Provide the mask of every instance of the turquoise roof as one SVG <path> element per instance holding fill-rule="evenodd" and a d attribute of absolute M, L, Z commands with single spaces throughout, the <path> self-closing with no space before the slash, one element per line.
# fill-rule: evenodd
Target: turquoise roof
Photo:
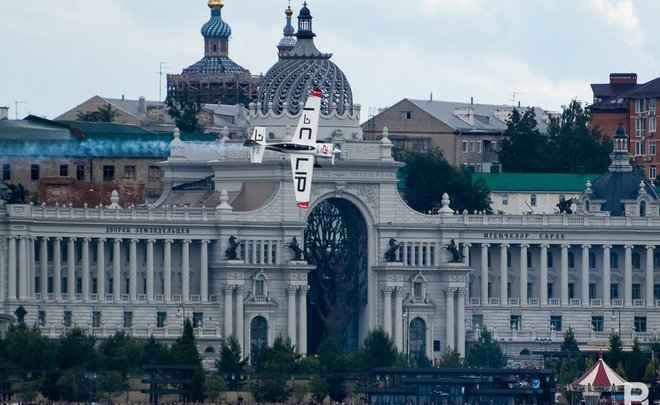
<path fill-rule="evenodd" d="M 477 178 L 483 178 L 492 192 L 502 192 L 506 191 L 513 192 L 523 192 L 527 191 L 532 192 L 581 192 L 585 190 L 587 181 L 593 182 L 601 174 L 579 174 L 557 173 L 474 173 Z"/>
<path fill-rule="evenodd" d="M 227 57 L 223 56 L 207 56 L 194 64 L 182 70 L 182 75 L 205 75 L 223 73 L 249 73 L 249 71 L 237 64 Z"/>
<path fill-rule="evenodd" d="M 201 29 L 201 33 L 205 38 L 222 39 L 228 39 L 231 35 L 231 29 L 229 25 L 222 20 L 221 13 L 221 9 L 211 9 L 211 16 L 210 20 L 203 25 Z"/>

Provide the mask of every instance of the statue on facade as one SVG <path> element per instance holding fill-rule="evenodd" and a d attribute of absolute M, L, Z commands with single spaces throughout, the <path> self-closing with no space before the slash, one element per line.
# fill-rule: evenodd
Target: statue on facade
<path fill-rule="evenodd" d="M 294 256 L 293 256 L 292 260 L 297 261 L 302 260 L 304 252 L 303 251 L 300 247 L 299 242 L 298 244 L 297 239 L 294 235 L 291 242 L 285 244 L 285 246 L 290 248 L 293 252 Z"/>
<path fill-rule="evenodd" d="M 18 323 L 20 324 L 24 324 L 24 319 L 27 312 L 23 306 L 21 305 L 16 309 L 14 313 L 15 313 L 17 320 Z"/>
<path fill-rule="evenodd" d="M 461 253 L 460 248 L 460 244 L 457 246 L 454 239 L 451 239 L 450 243 L 444 247 L 452 254 L 452 259 L 449 261 L 452 263 L 459 263 L 463 261 L 464 255 Z"/>
<path fill-rule="evenodd" d="M 558 208 L 560 213 L 572 214 L 573 212 L 571 208 L 571 207 L 573 203 L 573 198 L 571 198 L 567 200 L 562 196 L 559 201 L 556 205 Z"/>
<path fill-rule="evenodd" d="M 233 234 L 229 239 L 229 246 L 225 251 L 225 253 L 226 259 L 231 260 L 237 260 L 238 258 L 237 248 L 242 245 L 243 247 L 244 241 L 238 241 L 238 240 Z"/>
<path fill-rule="evenodd" d="M 397 261 L 396 255 L 400 248 L 401 248 L 402 244 L 397 242 L 395 238 L 390 238 L 389 242 L 389 247 L 386 252 L 385 251 L 384 257 L 387 262 L 392 262 Z"/>

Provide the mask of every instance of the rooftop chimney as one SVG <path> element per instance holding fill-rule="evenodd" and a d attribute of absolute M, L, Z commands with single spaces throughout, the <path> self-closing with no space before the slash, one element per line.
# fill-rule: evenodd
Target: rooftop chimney
<path fill-rule="evenodd" d="M 0 120 L 4 120 L 8 119 L 9 109 L 9 107 L 4 106 L 0 106 Z"/>
<path fill-rule="evenodd" d="M 637 84 L 637 73 L 611 73 L 609 77 L 610 84 Z"/>
<path fill-rule="evenodd" d="M 141 96 L 140 98 L 139 96 L 139 102 L 138 111 L 141 112 L 146 112 L 145 103 L 145 97 Z"/>

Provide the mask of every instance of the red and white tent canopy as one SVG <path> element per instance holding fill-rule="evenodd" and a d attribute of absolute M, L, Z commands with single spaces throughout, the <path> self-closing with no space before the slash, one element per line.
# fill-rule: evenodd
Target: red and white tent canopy
<path fill-rule="evenodd" d="M 601 353 L 597 362 L 581 376 L 570 384 L 574 389 L 591 390 L 591 387 L 598 391 L 603 391 L 608 387 L 616 391 L 627 382 L 603 361 L 602 354 Z"/>

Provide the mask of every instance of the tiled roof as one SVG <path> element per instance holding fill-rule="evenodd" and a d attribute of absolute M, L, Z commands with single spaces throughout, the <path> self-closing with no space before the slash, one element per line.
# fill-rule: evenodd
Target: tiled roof
<path fill-rule="evenodd" d="M 237 64 L 227 57 L 221 56 L 205 56 L 204 58 L 192 65 L 182 70 L 182 75 L 206 75 L 226 73 L 237 74 L 249 74 L 249 71 Z"/>
<path fill-rule="evenodd" d="M 500 133 L 507 129 L 506 121 L 508 114 L 515 108 L 507 105 L 500 105 L 478 104 L 454 102 L 409 99 L 409 101 L 430 114 L 447 125 L 455 129 L 464 132 L 493 132 Z M 538 128 L 542 133 L 547 129 L 548 125 L 544 118 L 548 112 L 538 107 L 530 107 L 535 110 L 536 118 L 538 124 Z M 471 125 L 463 119 L 460 118 L 456 111 L 463 109 L 471 109 L 474 116 L 474 123 Z M 529 107 L 516 107 L 520 112 L 524 111 Z"/>

